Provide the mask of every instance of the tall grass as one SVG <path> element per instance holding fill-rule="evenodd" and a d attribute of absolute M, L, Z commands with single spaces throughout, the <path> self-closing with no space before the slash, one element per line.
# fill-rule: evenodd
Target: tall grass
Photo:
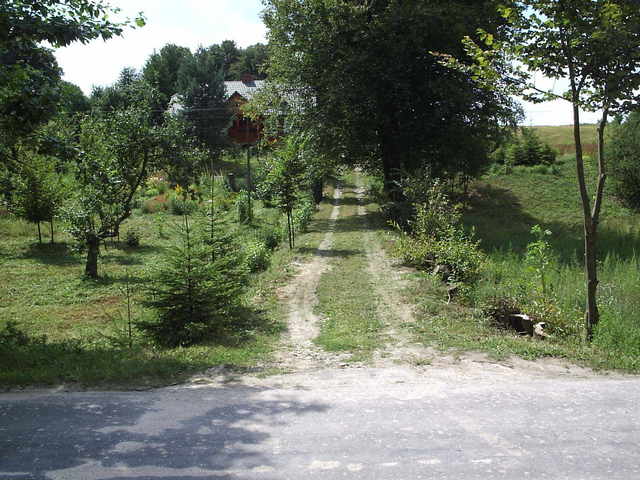
<path fill-rule="evenodd" d="M 482 278 L 471 294 L 472 303 L 480 306 L 498 298 L 512 298 L 525 307 L 535 311 L 541 298 L 539 285 L 533 272 L 528 269 L 525 259 L 526 245 L 535 239 L 529 232 L 532 225 L 539 224 L 553 232 L 550 242 L 553 258 L 546 272 L 549 288 L 544 304 L 553 308 L 542 309 L 558 340 L 575 344 L 582 344 L 585 303 L 585 286 L 581 208 L 572 159 L 566 158 L 559 164 L 557 175 L 545 174 L 529 169 L 521 169 L 510 174 L 485 178 L 476 185 L 464 217 L 468 228 L 474 228 L 488 257 Z M 598 300 L 601 317 L 590 355 L 596 365 L 638 371 L 640 364 L 640 216 L 623 208 L 607 195 L 603 211 L 603 220 L 599 228 L 599 292 Z M 587 177 L 595 178 L 594 164 L 587 162 Z"/>

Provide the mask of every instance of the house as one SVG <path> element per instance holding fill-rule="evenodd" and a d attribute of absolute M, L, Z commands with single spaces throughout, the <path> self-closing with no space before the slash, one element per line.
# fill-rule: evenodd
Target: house
<path fill-rule="evenodd" d="M 226 103 L 227 107 L 232 114 L 231 118 L 231 122 L 227 130 L 227 135 L 230 142 L 239 145 L 253 144 L 259 141 L 262 130 L 262 125 L 258 122 L 253 121 L 242 114 L 241 107 L 251 99 L 265 84 L 266 80 L 255 80 L 253 76 L 248 73 L 242 76 L 240 81 L 225 81 L 224 84 L 226 91 Z M 168 112 L 172 115 L 176 115 L 184 110 L 180 95 L 174 93 L 168 107 Z"/>
<path fill-rule="evenodd" d="M 236 144 L 252 144 L 257 142 L 260 138 L 262 126 L 259 122 L 255 122 L 243 115 L 241 110 L 242 106 L 250 100 L 265 84 L 265 80 L 255 80 L 251 74 L 246 74 L 242 76 L 240 81 L 224 81 L 227 97 L 226 103 L 228 107 L 233 114 L 232 123 L 227 132 L 230 141 Z"/>

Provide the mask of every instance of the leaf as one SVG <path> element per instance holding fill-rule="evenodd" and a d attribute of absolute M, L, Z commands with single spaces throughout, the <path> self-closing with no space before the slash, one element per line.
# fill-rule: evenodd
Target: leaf
<path fill-rule="evenodd" d="M 146 24 L 146 19 L 144 16 L 143 12 L 139 12 L 138 17 L 136 17 L 135 22 L 136 26 L 140 28 L 144 27 Z"/>

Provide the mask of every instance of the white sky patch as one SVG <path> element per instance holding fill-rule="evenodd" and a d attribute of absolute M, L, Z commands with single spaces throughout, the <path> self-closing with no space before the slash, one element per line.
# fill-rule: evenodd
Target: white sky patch
<path fill-rule="evenodd" d="M 121 8 L 121 17 L 134 18 L 141 10 L 147 18 L 147 25 L 139 29 L 127 29 L 122 37 L 112 39 L 106 42 L 96 40 L 85 45 L 76 43 L 56 51 L 56 57 L 64 72 L 64 79 L 79 85 L 86 94 L 90 94 L 93 85 L 108 85 L 114 82 L 123 68 L 130 67 L 140 70 L 148 57 L 168 43 L 172 43 L 190 48 L 193 52 L 199 46 L 207 46 L 227 40 L 234 40 L 240 48 L 260 42 L 266 43 L 266 28 L 261 21 L 260 14 L 263 8 L 261 0 L 111 0 L 110 5 Z M 523 103 L 526 117 L 522 125 L 563 125 L 573 123 L 572 110 L 569 102 L 559 100 L 540 104 Z M 542 88 L 553 88 L 557 93 L 567 88 L 567 81 L 556 81 L 539 77 L 537 84 Z M 581 123 L 595 123 L 598 119 L 598 114 L 583 112 Z"/>
<path fill-rule="evenodd" d="M 90 93 L 93 85 L 107 85 L 114 82 L 124 67 L 142 68 L 146 60 L 155 50 L 159 50 L 169 42 L 195 50 L 199 46 L 207 46 L 227 40 L 234 40 L 240 48 L 260 42 L 266 43 L 266 29 L 260 18 L 261 0 L 111 0 L 110 5 L 121 8 L 121 17 L 134 18 L 141 10 L 145 15 L 148 25 L 139 29 L 127 29 L 122 37 L 112 39 L 106 42 L 96 40 L 85 45 L 76 43 L 56 51 L 56 57 L 64 72 L 64 79 L 79 85 L 86 94 Z"/>
<path fill-rule="evenodd" d="M 530 102 L 526 102 L 520 99 L 525 112 L 525 119 L 521 125 L 530 126 L 555 125 L 566 125 L 573 124 L 573 111 L 571 103 L 565 100 L 556 100 L 535 104 Z M 536 87 L 545 90 L 550 90 L 554 93 L 559 94 L 566 92 L 569 88 L 569 81 L 566 79 L 550 79 L 539 74 L 534 77 L 534 83 Z M 587 112 L 581 111 L 580 118 L 580 123 L 598 123 L 600 116 L 600 112 Z"/>

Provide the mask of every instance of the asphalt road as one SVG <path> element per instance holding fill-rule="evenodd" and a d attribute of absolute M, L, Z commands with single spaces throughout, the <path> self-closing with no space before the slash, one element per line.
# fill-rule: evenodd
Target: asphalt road
<path fill-rule="evenodd" d="M 640 380 L 636 378 L 536 374 L 527 375 L 499 366 L 478 366 L 472 370 L 428 368 L 350 369 L 325 371 L 237 383 L 182 386 L 142 392 L 62 392 L 0 394 L 0 479 L 297 479 L 597 479 L 640 479 Z"/>

